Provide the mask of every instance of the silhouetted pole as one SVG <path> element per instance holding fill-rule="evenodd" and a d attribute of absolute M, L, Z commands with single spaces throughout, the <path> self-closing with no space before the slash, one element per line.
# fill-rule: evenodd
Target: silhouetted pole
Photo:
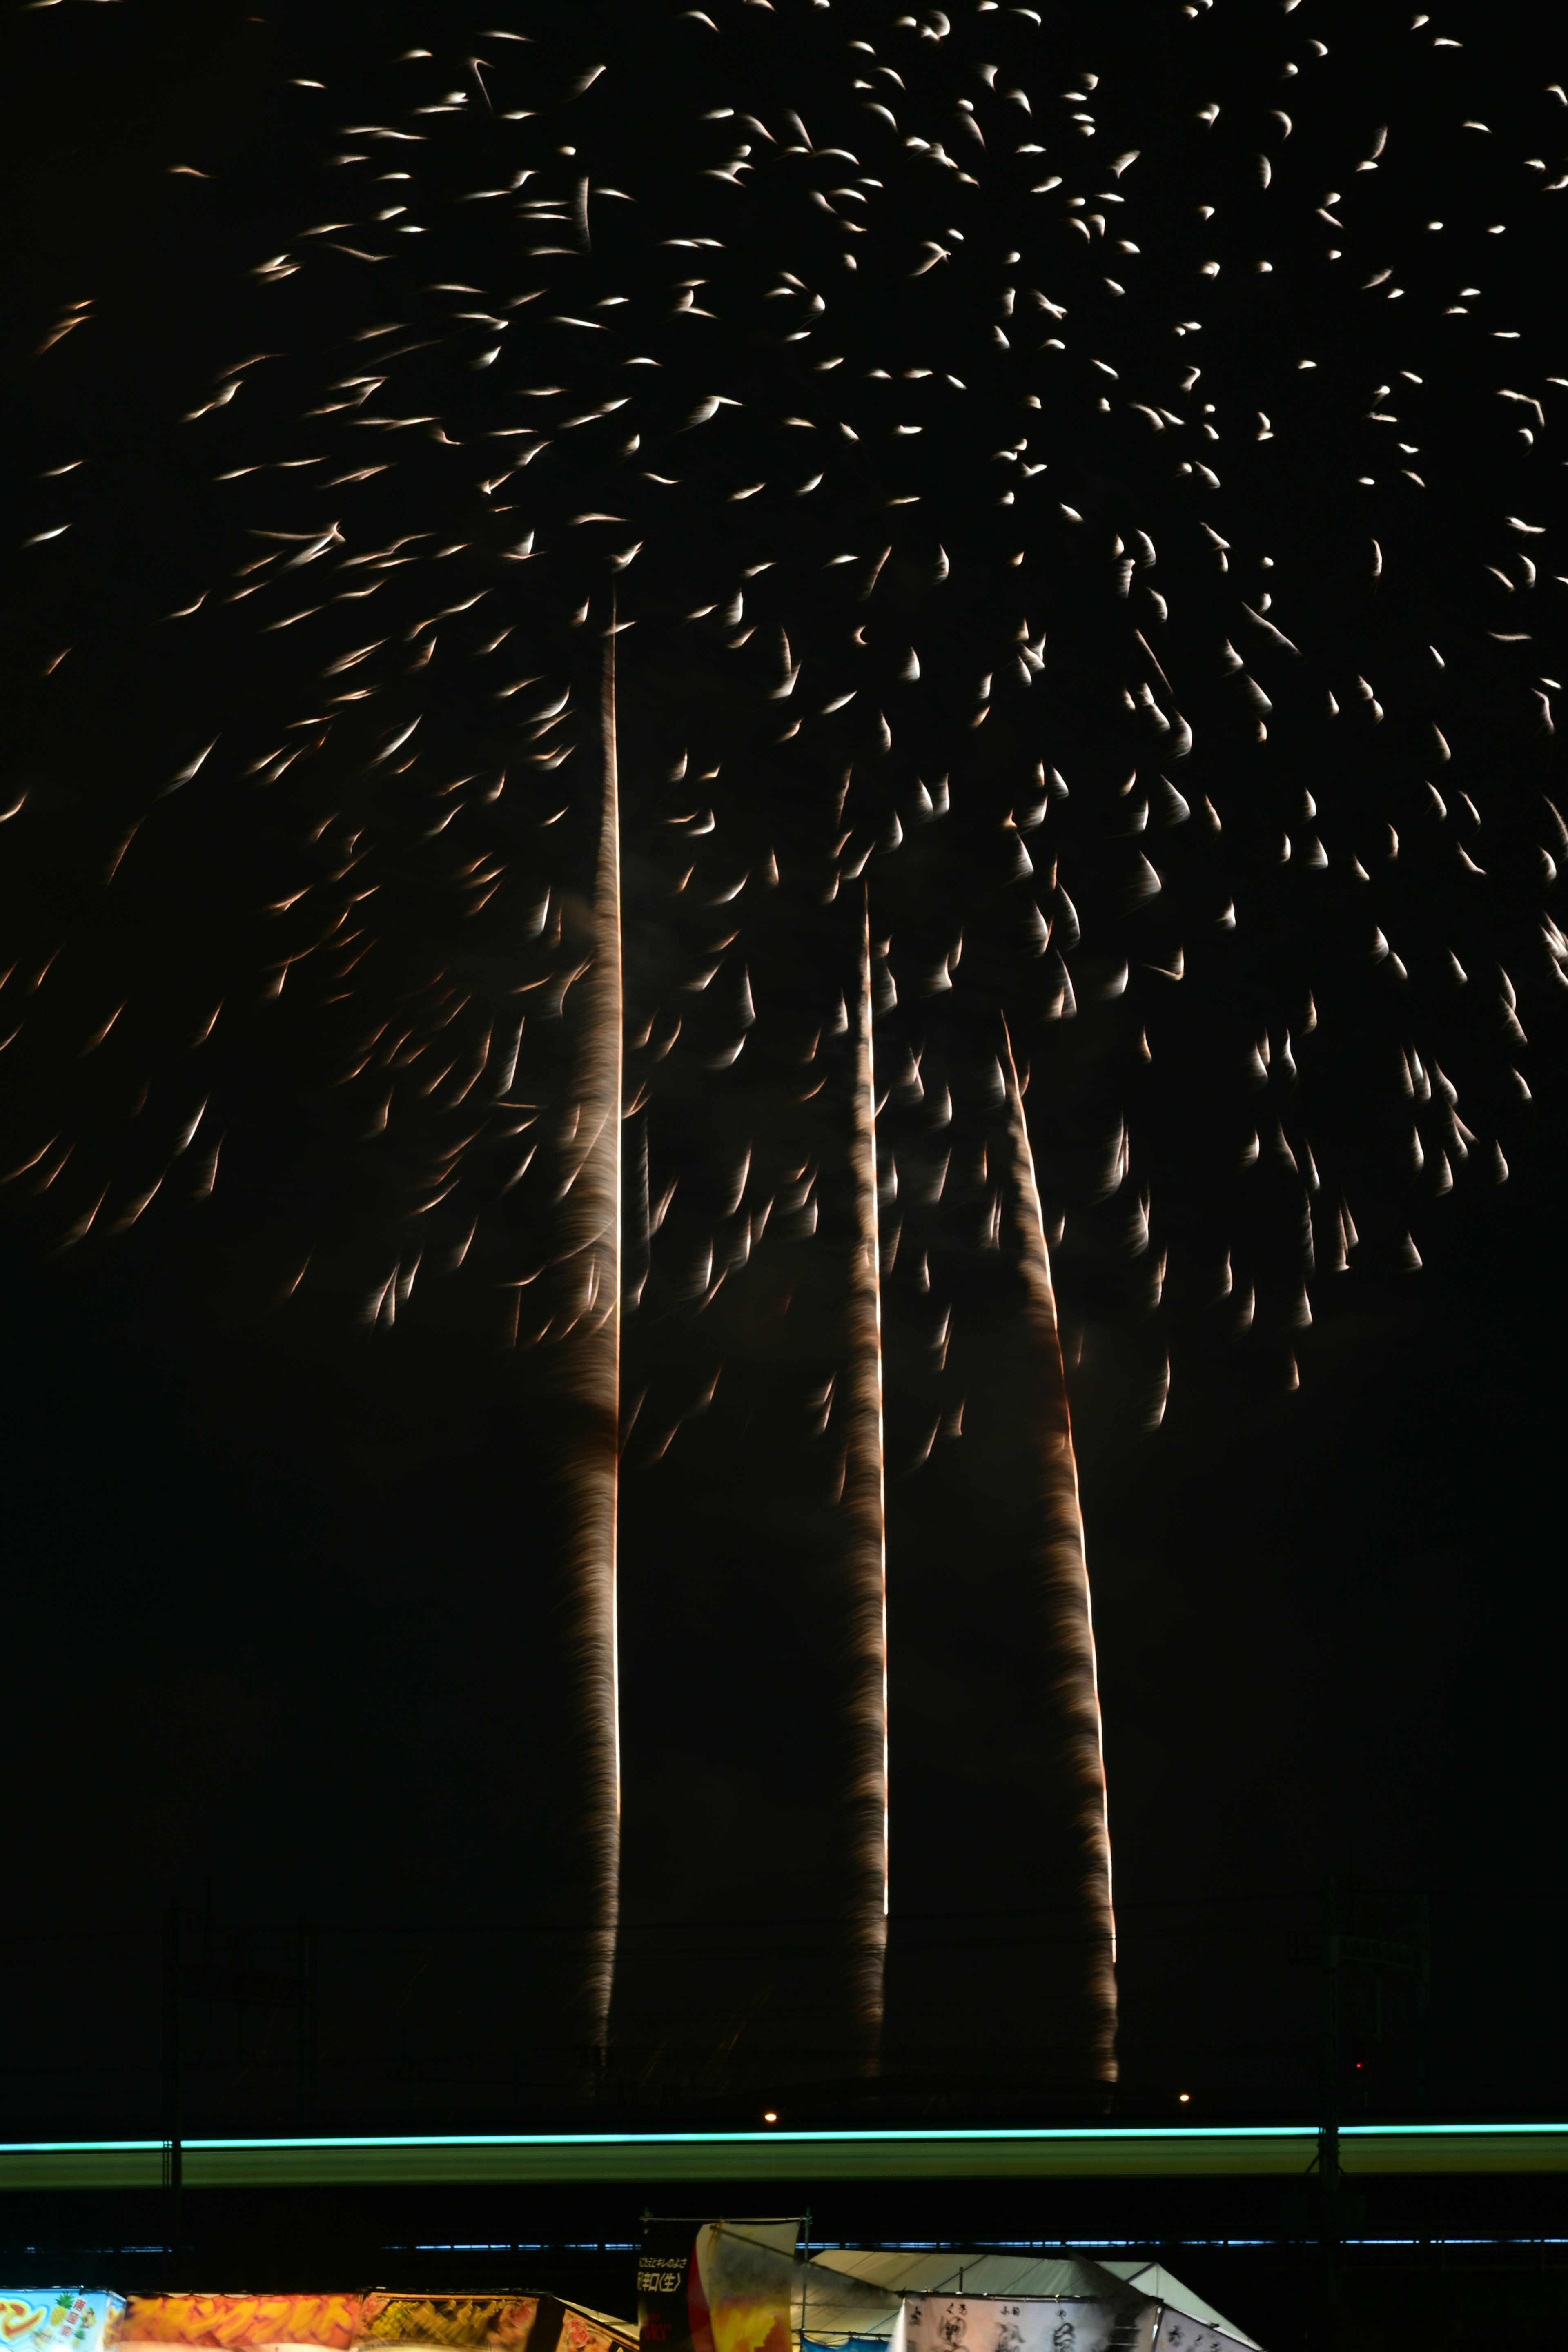
<path fill-rule="evenodd" d="M 301 1916 L 298 1936 L 298 1968 L 299 1984 L 297 2010 L 298 2100 L 301 2127 L 307 2131 L 314 2127 L 317 2115 L 317 2074 L 319 2053 L 318 1990 L 319 1987 L 319 1937 L 314 1924 Z"/>
<path fill-rule="evenodd" d="M 1416 2094 L 1418 2109 L 1424 2113 L 1429 2105 L 1430 2090 L 1429 2011 L 1430 1972 L 1429 1896 L 1424 1893 L 1421 1897 L 1417 1927 L 1417 1963 L 1415 1976 L 1416 2024 Z"/>
<path fill-rule="evenodd" d="M 183 2247 L 182 2052 L 181 1971 L 182 1968 L 182 1902 L 177 1895 L 169 1905 L 165 1924 L 163 2028 L 165 2135 L 163 2158 L 163 2181 L 167 2194 L 168 2236 L 170 2255 L 177 2261 Z"/>
<path fill-rule="evenodd" d="M 1320 2226 L 1325 2344 L 1331 2347 L 1339 2342 L 1341 2287 L 1339 2120 L 1340 2058 L 1339 1971 L 1341 1957 L 1336 1884 L 1330 1879 L 1325 1927 L 1322 2073 L 1319 2144 Z"/>

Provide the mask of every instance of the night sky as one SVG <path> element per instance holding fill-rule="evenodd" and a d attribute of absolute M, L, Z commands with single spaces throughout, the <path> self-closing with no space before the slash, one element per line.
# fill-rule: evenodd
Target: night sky
<path fill-rule="evenodd" d="M 294 6 L 49 0 L 7 20 L 9 599 L 0 900 L 0 1310 L 13 1763 L 5 1794 L 9 2103 L 18 2125 L 146 2128 L 157 2116 L 164 1917 L 187 1906 L 184 1954 L 320 1971 L 315 2061 L 298 2065 L 289 2017 L 192 2006 L 190 2114 L 218 2125 L 489 2123 L 584 2112 L 588 1864 L 563 1464 L 582 1437 L 563 1232 L 601 803 L 600 680 L 616 631 L 626 1048 L 620 1622 L 626 1805 L 620 1962 L 599 2098 L 626 2112 L 1069 2113 L 1085 2101 L 1077 1899 L 1034 1566 L 1038 1364 L 1026 1339 L 1000 1056 L 1016 1051 L 1058 1296 L 1094 1598 L 1121 1947 L 1120 2113 L 1300 2113 L 1320 2096 L 1316 1971 L 1288 1955 L 1337 1885 L 1342 1924 L 1431 1944 L 1433 2106 L 1532 2113 L 1561 2100 L 1562 1219 L 1567 781 L 1559 745 L 1566 100 L 1531 13 L 1121 0 L 1094 9 L 826 0 Z M 873 952 L 887 1434 L 892 1901 L 881 2092 L 855 2082 L 844 1477 L 855 1003 L 868 912 Z M 1338 2097 L 1396 2112 L 1418 2098 L 1411 1990 L 1390 1979 L 1381 2042 L 1357 1990 Z"/>

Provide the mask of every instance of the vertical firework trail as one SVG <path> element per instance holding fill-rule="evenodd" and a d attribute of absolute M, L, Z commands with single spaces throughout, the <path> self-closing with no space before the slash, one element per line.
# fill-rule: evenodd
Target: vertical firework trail
<path fill-rule="evenodd" d="M 1041 1395 L 1034 1425 L 1038 1433 L 1038 1493 L 1043 1522 L 1040 1553 L 1045 1615 L 1052 1653 L 1052 1681 L 1061 1750 L 1076 1801 L 1075 1816 L 1080 1866 L 1075 1876 L 1086 1927 L 1086 1992 L 1094 2020 L 1089 2053 L 1097 2076 L 1114 2081 L 1117 2009 L 1111 1859 L 1096 1653 L 1082 1517 L 1055 1291 L 1022 1094 L 1007 1026 L 1004 1017 L 1009 1123 L 1014 1154 L 1015 1202 L 1030 1324 L 1036 1338 Z"/>
<path fill-rule="evenodd" d="M 594 1917 L 586 1987 L 595 2050 L 603 2051 L 607 2036 L 618 1927 L 621 1808 L 617 1622 L 617 1552 L 621 1283 L 623 1002 L 614 626 L 606 643 L 602 695 L 603 796 L 594 908 L 593 962 L 586 979 L 586 1013 L 579 1051 L 578 1097 L 584 1145 L 568 1195 L 572 1245 L 584 1263 L 584 1313 L 573 1336 L 573 1389 L 582 1412 L 568 1462 L 579 1683 L 586 1738 L 585 1811 L 593 1882 Z"/>
<path fill-rule="evenodd" d="M 853 1376 L 844 1496 L 853 1526 L 851 1639 L 858 1672 L 852 1717 L 851 1803 L 856 1816 L 858 2011 L 871 2063 L 875 2064 L 882 2030 L 889 1893 L 888 1669 L 884 1444 L 873 1003 L 868 897 L 864 918 L 855 1089 L 854 1166 L 858 1235 L 852 1260 L 849 1311 Z"/>

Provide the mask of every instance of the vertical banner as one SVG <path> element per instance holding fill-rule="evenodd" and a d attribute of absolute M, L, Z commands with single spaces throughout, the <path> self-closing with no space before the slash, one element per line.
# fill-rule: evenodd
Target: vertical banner
<path fill-rule="evenodd" d="M 637 2267 L 640 2352 L 790 2352 L 798 2220 L 694 2223 L 649 2219 Z"/>
<path fill-rule="evenodd" d="M 692 2340 L 686 2294 L 693 2251 L 690 2224 L 649 2218 L 646 2222 L 637 2271 L 637 2313 L 641 2352 L 685 2352 Z"/>

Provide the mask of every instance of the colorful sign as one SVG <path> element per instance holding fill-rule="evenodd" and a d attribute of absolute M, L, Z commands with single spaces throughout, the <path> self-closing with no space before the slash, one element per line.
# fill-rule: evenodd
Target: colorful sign
<path fill-rule="evenodd" d="M 481 2346 L 520 2347 L 526 2346 L 534 2327 L 542 2300 L 539 2296 L 437 2297 L 373 2294 L 363 2297 L 361 2340 L 390 2344 L 463 2347 Z"/>
<path fill-rule="evenodd" d="M 126 2302 L 121 2296 L 100 2290 L 61 2288 L 51 2290 L 0 2291 L 0 2347 L 26 2347 L 26 2352 L 102 2352 L 117 2339 Z"/>
<path fill-rule="evenodd" d="M 547 2295 L 426 2296 L 378 2291 L 307 2295 L 163 2295 L 132 2298 L 119 2331 L 119 2352 L 135 2352 L 138 2347 L 178 2347 L 185 2352 L 386 2352 L 390 2347 L 433 2347 L 433 2352 L 629 2352 L 629 2333 Z M 108 2347 L 63 2337 L 47 2341 L 47 2352 L 108 2352 Z"/>
<path fill-rule="evenodd" d="M 353 2294 L 240 2296 L 209 2294 L 132 2297 L 121 2333 L 128 2342 L 208 2347 L 208 2352 L 260 2352 L 260 2347 L 289 2344 L 324 2347 L 324 2352 L 347 2352 L 361 2338 L 363 2297 Z"/>

